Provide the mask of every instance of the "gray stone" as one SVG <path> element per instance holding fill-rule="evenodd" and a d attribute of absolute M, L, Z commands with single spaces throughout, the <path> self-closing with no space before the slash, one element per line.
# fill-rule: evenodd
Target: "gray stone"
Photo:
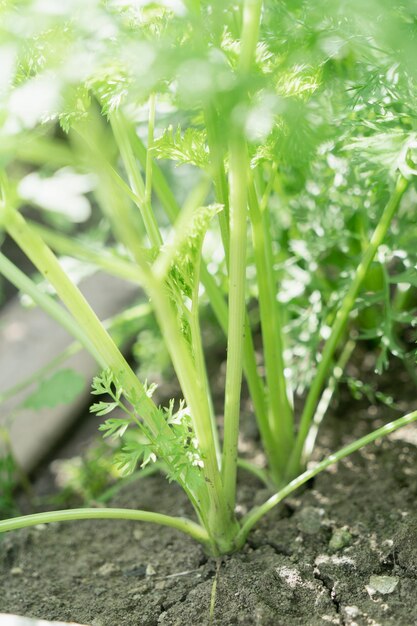
<path fill-rule="evenodd" d="M 399 582 L 399 576 L 382 576 L 374 575 L 370 577 L 369 584 L 367 587 L 368 592 L 371 594 L 377 592 L 384 595 L 393 593 L 395 590 Z"/>
<path fill-rule="evenodd" d="M 73 340 L 63 328 L 50 318 L 39 308 L 23 308 L 18 298 L 14 298 L 3 308 L 0 320 L 0 394 L 33 374 L 59 355 Z M 89 383 L 97 371 L 98 367 L 91 356 L 82 350 L 66 361 L 61 367 L 74 369 L 85 377 L 86 381 L 85 391 L 72 404 L 34 411 L 26 409 L 19 411 L 10 421 L 9 417 L 27 395 L 27 391 L 17 394 L 2 404 L 2 410 L 0 416 L 0 426 L 6 427 L 10 434 L 12 450 L 16 460 L 25 471 L 33 469 L 42 459 L 84 408 L 90 391 Z M 82 281 L 80 288 L 94 310 L 101 319 L 106 319 L 120 312 L 130 304 L 139 291 L 137 286 L 100 273 L 96 273 Z"/>

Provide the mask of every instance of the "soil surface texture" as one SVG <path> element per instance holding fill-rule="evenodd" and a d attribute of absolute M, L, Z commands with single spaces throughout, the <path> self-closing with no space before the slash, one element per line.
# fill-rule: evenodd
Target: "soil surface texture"
<path fill-rule="evenodd" d="M 125 521 L 84 521 L 41 526 L 5 535 L 0 541 L 0 612 L 10 612 L 47 619 L 78 622 L 90 626 L 227 626 L 231 625 L 286 626 L 417 626 L 417 428 L 409 427 L 368 447 L 324 472 L 270 513 L 259 523 L 241 552 L 217 561 L 206 556 L 199 545 L 172 529 Z M 369 408 L 367 403 L 347 401 L 342 399 L 337 410 L 333 409 L 323 428 L 316 454 L 320 457 L 413 407 L 405 402 L 395 410 L 382 406 Z M 191 515 L 190 507 L 181 491 L 158 474 L 123 488 L 111 502 L 113 506 L 156 510 L 176 515 Z M 252 505 L 262 503 L 271 493 L 254 477 L 242 471 L 239 476 L 239 513 L 243 515 Z M 252 458 L 256 448 L 249 427 L 240 444 Z M 210 602 L 216 574 L 217 584 L 213 619 L 210 623 Z M 393 385 L 409 385 L 396 371 Z"/>

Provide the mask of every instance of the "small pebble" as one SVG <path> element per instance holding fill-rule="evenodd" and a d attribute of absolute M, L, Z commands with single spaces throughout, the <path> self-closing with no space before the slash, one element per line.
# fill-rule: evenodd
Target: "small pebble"
<path fill-rule="evenodd" d="M 354 605 L 350 606 L 348 606 L 342 607 L 342 612 L 346 617 L 351 618 L 356 618 L 360 616 L 360 611 L 358 607 Z"/>
<path fill-rule="evenodd" d="M 10 571 L 11 575 L 14 576 L 19 576 L 23 574 L 23 569 L 19 567 L 13 567 Z"/>
<path fill-rule="evenodd" d="M 350 545 L 352 538 L 352 536 L 346 527 L 342 527 L 344 528 L 336 529 L 333 533 L 331 538 L 329 542 L 329 548 L 333 551 L 337 551 L 342 549 Z"/>
<path fill-rule="evenodd" d="M 154 568 L 151 564 L 148 564 L 146 568 L 146 576 L 152 576 L 156 574 L 156 570 Z"/>
<path fill-rule="evenodd" d="M 317 534 L 320 530 L 322 522 L 322 512 L 320 509 L 313 507 L 304 507 L 299 513 L 297 523 L 298 528 L 302 533 L 310 535 Z"/>
<path fill-rule="evenodd" d="M 143 537 L 144 532 L 143 529 L 139 528 L 135 528 L 133 531 L 133 536 L 135 540 L 141 540 Z"/>
<path fill-rule="evenodd" d="M 158 581 L 155 585 L 155 589 L 158 590 L 164 590 L 166 586 L 166 582 L 164 581 Z"/>
<path fill-rule="evenodd" d="M 380 576 L 374 575 L 370 577 L 369 585 L 367 587 L 368 592 L 372 595 L 373 593 L 377 592 L 384 595 L 393 593 L 397 586 L 399 582 L 399 577 L 395 576 Z"/>
<path fill-rule="evenodd" d="M 115 564 L 110 562 L 106 562 L 98 569 L 97 574 L 102 577 L 107 577 L 112 575 L 120 571 L 118 567 Z"/>

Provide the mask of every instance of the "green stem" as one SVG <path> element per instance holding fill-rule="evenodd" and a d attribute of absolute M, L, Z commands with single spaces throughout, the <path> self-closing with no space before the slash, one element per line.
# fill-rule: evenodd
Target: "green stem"
<path fill-rule="evenodd" d="M 229 237 L 230 235 L 229 228 L 229 203 L 227 179 L 224 164 L 224 152 L 223 143 L 219 135 L 217 123 L 217 114 L 214 105 L 210 105 L 205 108 L 205 119 L 207 132 L 207 136 L 215 189 L 217 199 L 223 206 L 223 210 L 219 214 L 219 220 L 221 235 L 227 262 L 228 258 Z"/>
<path fill-rule="evenodd" d="M 198 298 L 199 286 L 199 279 L 201 260 L 201 255 L 198 259 L 197 266 L 194 270 L 195 274 L 192 297 L 192 302 L 190 320 L 190 324 L 195 365 L 198 377 L 201 381 L 204 388 L 204 393 L 207 398 L 209 406 L 210 418 L 218 465 L 219 469 L 221 465 L 221 450 L 212 397 L 209 382 L 204 354 L 199 316 L 199 302 Z"/>
<path fill-rule="evenodd" d="M 258 372 L 255 357 L 255 351 L 251 332 L 248 319 L 245 319 L 244 339 L 243 368 L 248 385 L 250 395 L 258 422 L 262 438 L 266 445 L 271 441 L 264 389 Z M 227 337 L 228 317 L 228 307 L 220 290 L 204 264 L 202 264 L 201 269 L 202 282 L 204 286 L 212 308 L 220 326 Z M 269 458 L 273 458 L 273 445 L 269 451 Z"/>
<path fill-rule="evenodd" d="M 220 544 L 234 526 L 231 522 L 223 501 L 221 480 L 218 468 L 208 400 L 203 391 L 188 349 L 178 329 L 175 316 L 169 299 L 159 281 L 153 276 L 139 252 L 136 240 L 129 237 L 128 241 L 122 241 L 132 251 L 138 264 L 135 270 L 138 278 L 142 277 L 145 288 L 150 296 L 161 327 L 165 335 L 170 354 L 192 416 L 196 434 L 205 460 L 203 471 L 206 476 L 207 493 L 210 503 L 208 507 L 202 502 L 201 514 L 208 516 L 208 524 L 213 533 L 218 536 Z M 70 298 L 67 292 L 64 300 L 63 285 L 69 285 L 76 289 L 62 271 L 64 276 L 59 284 L 60 289 L 53 283 L 59 294 L 75 317 L 79 313 L 79 298 Z M 141 387 L 140 395 L 144 392 L 143 387 L 126 363 L 125 367 L 131 372 L 135 380 L 135 386 L 130 379 L 128 387 L 118 375 L 122 368 L 115 366 L 115 355 L 112 355 L 112 361 L 106 360 L 107 366 L 113 371 L 123 387 L 129 390 Z M 149 412 L 144 418 L 152 421 L 152 414 L 155 409 L 154 403 L 148 398 Z M 33 254 L 33 243 L 23 246 L 21 239 L 19 243 L 28 255 Z M 99 342 L 100 348 L 104 349 L 106 342 L 100 340 L 100 335 L 92 330 L 92 336 Z M 119 267 L 132 268 L 132 264 L 120 260 L 115 264 Z M 41 239 L 36 239 L 49 251 L 48 262 L 51 256 L 55 259 L 56 265 L 60 268 L 55 258 Z M 108 209 L 111 213 L 115 209 L 114 205 Z M 78 302 L 72 309 L 70 303 Z M 118 360 L 123 358 L 118 350 Z M 150 430 L 156 435 L 155 427 Z M 173 437 L 167 425 L 168 434 Z M 204 494 L 199 494 L 201 499 L 204 499 Z M 52 281 L 50 271 L 48 278 Z M 15 219 L 24 220 L 21 216 Z M 131 376 L 125 373 L 125 378 Z M 90 314 L 94 314 L 90 308 Z"/>
<path fill-rule="evenodd" d="M 118 230 L 115 231 L 122 242 L 133 255 L 138 265 L 137 271 L 152 302 L 184 394 L 185 399 L 190 409 L 196 434 L 204 459 L 204 472 L 206 480 L 206 488 L 205 493 L 198 494 L 201 502 L 200 512 L 207 520 L 208 526 L 221 542 L 232 526 L 226 515 L 226 508 L 222 499 L 221 481 L 218 469 L 207 396 L 202 393 L 201 382 L 197 380 L 196 371 L 187 345 L 178 328 L 177 321 L 168 296 L 165 292 L 165 277 L 160 281 L 150 269 L 145 260 L 134 229 L 130 227 L 129 219 L 121 210 L 121 201 L 113 187 L 113 181 L 106 182 L 112 193 L 112 203 L 102 196 L 101 200 L 107 207 L 107 212 Z M 112 116 L 112 125 L 133 190 L 138 197 L 144 197 L 145 190 L 131 145 L 127 124 L 120 114 Z M 162 240 L 151 206 L 143 205 L 143 216 L 151 244 L 159 248 Z M 121 221 L 123 225 L 123 231 L 117 227 Z M 204 501 L 204 496 L 208 496 L 209 502 Z"/>
<path fill-rule="evenodd" d="M 254 59 L 259 36 L 259 29 L 262 5 L 262 0 L 245 0 L 243 11 L 242 36 L 241 39 L 242 44 L 240 57 L 239 60 L 239 68 L 242 73 L 246 74 L 250 72 Z"/>
<path fill-rule="evenodd" d="M 293 422 L 293 413 L 288 399 L 286 382 L 284 372 L 284 346 L 282 334 L 282 324 L 279 306 L 275 296 L 276 290 L 273 271 L 272 246 L 270 235 L 265 228 L 255 188 L 253 182 L 249 185 L 249 213 L 252 226 L 253 242 L 259 294 L 259 304 L 267 384 L 269 397 L 269 407 L 271 414 L 270 430 L 276 447 L 275 453 L 270 461 L 278 474 L 276 478 L 279 483 L 281 479 L 294 441 Z"/>
<path fill-rule="evenodd" d="M 129 180 L 130 185 L 133 191 L 136 195 L 142 201 L 139 206 L 144 224 L 150 241 L 152 246 L 159 248 L 163 242 L 156 219 L 150 203 L 147 199 L 146 194 L 146 189 L 140 173 L 132 147 L 130 139 L 130 129 L 126 121 L 122 116 L 120 112 L 111 115 L 111 123 L 115 138 L 118 145 Z M 149 149 L 146 158 L 146 167 L 149 168 Z"/>
<path fill-rule="evenodd" d="M 235 506 L 238 438 L 241 388 L 243 365 L 245 321 L 246 252 L 247 236 L 248 169 L 249 164 L 246 141 L 241 127 L 232 128 L 229 149 L 230 217 L 229 286 L 229 304 L 227 358 L 225 392 L 224 432 L 222 476 L 228 506 L 232 512 Z M 241 50 L 238 71 L 244 78 L 251 70 L 259 33 L 259 24 L 262 0 L 245 0 L 241 40 Z"/>
<path fill-rule="evenodd" d="M 319 401 L 305 442 L 303 451 L 302 462 L 306 463 L 310 457 L 315 447 L 315 443 L 319 428 L 329 406 L 338 384 L 342 376 L 355 347 L 355 342 L 351 339 L 346 342 L 344 347 L 329 379 L 328 384 L 321 396 Z"/>
<path fill-rule="evenodd" d="M 178 216 L 181 210 L 178 204 L 174 194 L 166 179 L 165 175 L 157 163 L 153 163 L 153 170 L 152 181 L 154 190 L 162 205 L 171 223 L 174 223 Z M 139 161 L 141 164 L 142 168 L 146 168 L 147 149 L 141 139 L 137 136 L 132 137 L 132 148 Z"/>
<path fill-rule="evenodd" d="M 367 248 L 357 269 L 355 275 L 343 300 L 332 327 L 331 333 L 325 345 L 318 368 L 306 400 L 305 406 L 301 417 L 299 429 L 295 445 L 292 452 L 287 473 L 288 479 L 299 471 L 301 455 L 304 445 L 323 385 L 331 367 L 333 357 L 346 326 L 350 313 L 354 306 L 359 290 L 378 249 L 382 243 L 409 183 L 403 176 L 399 175 L 394 191 L 384 210 Z"/>
<path fill-rule="evenodd" d="M 225 253 L 227 268 L 229 265 L 230 213 L 228 184 L 224 164 L 224 156 L 221 139 L 219 135 L 217 123 L 217 113 L 213 104 L 206 107 L 205 115 L 210 155 L 217 201 L 225 207 L 219 214 L 219 219 L 222 241 Z M 265 396 L 265 391 L 256 365 L 255 352 L 249 318 L 246 312 L 243 351 L 243 369 L 246 378 L 262 438 L 269 459 L 274 459 L 274 446 L 271 440 Z M 202 281 L 214 312 L 222 329 L 227 337 L 227 329 L 228 309 L 223 297 L 213 278 L 202 264 Z"/>
<path fill-rule="evenodd" d="M 155 117 L 156 109 L 156 98 L 155 94 L 151 94 L 149 101 L 149 109 L 148 132 L 148 141 L 146 157 L 145 180 L 145 203 L 149 206 L 151 206 L 152 192 L 152 174 L 153 164 L 152 151 L 154 140 Z"/>
<path fill-rule="evenodd" d="M 319 463 L 313 468 L 304 472 L 271 497 L 262 505 L 253 509 L 245 516 L 241 530 L 237 538 L 236 543 L 238 548 L 243 546 L 250 531 L 253 527 L 260 519 L 285 498 L 315 476 L 330 466 L 379 438 L 387 435 L 417 420 L 417 410 L 392 422 L 353 442 L 325 459 Z"/>
<path fill-rule="evenodd" d="M 6 532 L 40 524 L 67 521 L 95 519 L 108 519 L 129 520 L 149 522 L 170 527 L 179 530 L 195 539 L 201 543 L 208 545 L 210 544 L 210 539 L 204 528 L 198 524 L 185 518 L 173 517 L 168 515 L 145 511 L 119 508 L 86 508 L 82 509 L 63 510 L 39 513 L 18 517 L 0 521 L 0 532 Z"/>
<path fill-rule="evenodd" d="M 237 135 L 231 140 L 230 151 L 230 246 L 229 279 L 229 314 L 225 394 L 223 460 L 222 469 L 223 481 L 228 505 L 231 511 L 234 511 L 236 492 L 237 449 L 238 441 L 243 351 L 245 320 L 246 253 L 247 231 L 247 198 L 248 168 L 247 150 L 245 140 Z"/>

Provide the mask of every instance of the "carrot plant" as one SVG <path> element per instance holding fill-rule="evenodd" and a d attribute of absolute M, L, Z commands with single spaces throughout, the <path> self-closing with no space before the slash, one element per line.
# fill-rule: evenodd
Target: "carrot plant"
<path fill-rule="evenodd" d="M 337 2 L 303 2 L 174 2 L 88 1 L 57 10 L 53 3 L 2 2 L 2 52 L 10 73 L 3 82 L 0 221 L 5 232 L 16 242 L 54 293 L 22 272 L 0 252 L 0 273 L 63 325 L 95 359 L 103 372 L 93 380 L 94 414 L 107 417 L 101 427 L 104 435 L 125 441 L 116 462 L 124 474 L 156 462 L 185 491 L 195 511 L 196 521 L 142 510 L 88 508 L 37 514 L 1 521 L 0 532 L 43 522 L 92 518 L 132 519 L 168 525 L 195 537 L 211 554 L 225 554 L 241 548 L 255 523 L 282 499 L 325 468 L 380 437 L 416 420 L 416 411 L 390 422 L 306 469 L 322 417 L 358 340 L 372 340 L 382 369 L 390 353 L 398 356 L 406 351 L 400 340 L 399 325 L 414 323 L 414 313 L 403 297 L 415 287 L 415 222 L 411 208 L 416 140 L 413 106 L 414 68 L 396 45 L 401 37 L 412 50 L 412 4 L 398 8 L 371 3 L 367 8 L 376 19 L 364 21 L 360 5 L 342 9 Z M 162 408 L 152 399 L 156 386 L 138 377 L 59 260 L 64 255 L 141 286 L 149 298 L 177 376 L 183 399 Z M 90 174 L 93 201 L 102 213 L 105 234 L 95 241 L 74 233 L 63 217 L 50 219 L 55 207 L 41 195 L 28 168 L 40 167 L 46 182 L 69 171 Z M 219 433 L 206 364 L 200 311 L 210 306 L 227 341 L 222 439 Z M 246 383 L 268 463 L 265 471 L 239 459 L 238 442 L 243 376 Z M 239 519 L 236 514 L 236 476 L 239 463 L 276 487 L 277 493 Z M 33 221 L 24 215 L 27 203 L 47 208 L 50 221 Z M 252 335 L 258 323 L 263 347 L 261 361 Z M 301 414 L 294 412 L 294 395 L 303 396 Z"/>

